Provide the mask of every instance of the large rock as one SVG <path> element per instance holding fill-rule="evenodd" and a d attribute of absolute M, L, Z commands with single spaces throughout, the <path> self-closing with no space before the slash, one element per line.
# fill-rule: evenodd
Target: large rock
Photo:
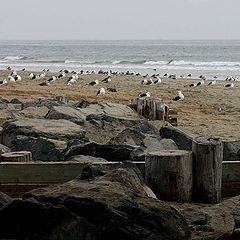
<path fill-rule="evenodd" d="M 239 161 L 240 159 L 240 141 L 224 141 L 223 144 L 223 160 L 226 161 Z"/>
<path fill-rule="evenodd" d="M 37 107 L 29 107 L 25 108 L 22 110 L 16 113 L 16 118 L 38 118 L 36 119 L 44 118 L 48 112 L 50 110 L 45 106 L 41 106 Z"/>
<path fill-rule="evenodd" d="M 186 133 L 177 128 L 175 128 L 171 126 L 165 126 L 160 129 L 160 136 L 163 138 L 168 138 L 173 140 L 177 145 L 180 150 L 187 150 L 191 151 L 192 150 L 192 146 L 193 136 Z"/>
<path fill-rule="evenodd" d="M 41 137 L 35 137 L 29 136 L 17 135 L 15 139 L 12 142 L 12 150 L 15 151 L 21 151 L 23 150 L 32 152 L 32 156 L 33 160 L 48 161 L 60 161 L 64 160 L 64 157 L 67 146 L 67 142 L 54 139 L 53 139 Z"/>
<path fill-rule="evenodd" d="M 92 142 L 88 143 L 72 146 L 67 152 L 64 158 L 68 160 L 71 157 L 77 155 L 81 155 L 97 157 L 103 158 L 109 161 L 123 161 L 130 160 L 130 156 L 131 152 L 135 149 L 135 147 L 130 145 L 118 145 L 104 144 L 100 144 Z"/>
<path fill-rule="evenodd" d="M 2 239 L 24 239 L 47 240 L 77 240 L 75 239 L 84 240 L 97 240 L 97 233 L 93 226 L 92 226 L 85 221 L 78 217 L 62 206 L 61 207 L 53 206 L 48 203 L 40 203 L 32 198 L 27 200 L 13 200 L 12 202 L 0 209 L 0 226 L 1 224 L 0 237 Z"/>
<path fill-rule="evenodd" d="M 142 142 L 140 147 L 135 149 L 131 154 L 131 160 L 136 161 L 145 161 L 145 156 L 150 152 L 165 150 L 178 150 L 178 148 L 176 144 L 173 140 L 169 139 L 161 139 L 160 136 L 152 135 L 145 135 L 145 137 Z"/>
<path fill-rule="evenodd" d="M 11 151 L 12 150 L 8 147 L 4 145 L 0 144 L 0 151 L 2 151 L 2 153 L 7 153 Z"/>
<path fill-rule="evenodd" d="M 49 111 L 45 117 L 45 118 L 50 119 L 64 119 L 69 120 L 78 124 L 83 125 L 85 119 L 85 115 L 78 110 L 70 106 L 53 106 Z"/>
<path fill-rule="evenodd" d="M 66 207 L 71 213 L 76 215 L 87 223 L 95 228 L 99 234 L 97 239 L 112 240 L 120 240 L 124 239 L 135 240 L 147 240 L 190 239 L 190 231 L 182 217 L 176 210 L 160 200 L 148 197 L 139 170 L 135 167 L 129 164 L 119 164 L 112 166 L 88 167 L 83 170 L 82 174 L 79 178 L 58 186 L 50 186 L 46 188 L 36 189 L 24 195 L 24 199 L 34 198 L 43 203 L 49 202 L 59 207 Z"/>
<path fill-rule="evenodd" d="M 82 127 L 67 120 L 62 120 L 64 119 L 59 120 L 37 119 L 22 119 L 24 120 L 9 121 L 3 124 L 3 129 L 1 135 L 3 144 L 8 145 L 6 146 L 12 145 L 11 143 L 17 135 L 29 136 L 38 137 L 42 137 L 60 140 L 65 140 L 74 138 L 79 139 L 83 138 L 85 136 L 85 132 Z"/>
<path fill-rule="evenodd" d="M 40 160 L 44 161 L 46 160 L 55 161 L 64 160 L 64 155 L 65 149 L 67 146 L 67 141 L 71 139 L 85 139 L 85 132 L 82 127 L 78 125 L 67 120 L 59 120 L 37 119 L 22 119 L 24 120 L 8 121 L 3 125 L 3 129 L 1 133 L 1 142 L 10 148 L 14 151 L 19 151 L 24 150 L 31 151 L 33 155 L 33 160 Z"/>
<path fill-rule="evenodd" d="M 4 206 L 12 201 L 12 198 L 5 194 L 6 193 L 0 192 L 0 208 Z"/>
<path fill-rule="evenodd" d="M 23 109 L 29 107 L 40 107 L 44 106 L 48 108 L 49 109 L 54 106 L 59 106 L 64 105 L 66 104 L 62 102 L 55 99 L 38 98 L 38 99 L 31 101 L 26 102 L 22 104 L 22 107 Z"/>

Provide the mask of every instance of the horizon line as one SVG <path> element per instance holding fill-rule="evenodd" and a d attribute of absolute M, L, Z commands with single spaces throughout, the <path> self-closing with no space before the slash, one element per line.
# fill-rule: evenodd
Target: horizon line
<path fill-rule="evenodd" d="M 0 41 L 240 41 L 240 39 L 0 39 Z"/>

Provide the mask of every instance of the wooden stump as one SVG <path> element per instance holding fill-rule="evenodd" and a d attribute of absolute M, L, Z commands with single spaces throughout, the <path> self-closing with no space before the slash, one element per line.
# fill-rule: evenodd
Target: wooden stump
<path fill-rule="evenodd" d="M 134 102 L 136 105 L 136 111 L 142 116 L 148 119 L 149 120 L 167 120 L 168 116 L 168 107 L 167 105 L 163 103 L 161 99 L 153 99 L 150 98 L 146 99 L 138 99 L 134 100 Z"/>
<path fill-rule="evenodd" d="M 64 102 L 62 103 L 68 104 L 68 100 L 67 97 L 63 96 L 56 96 L 56 98 L 55 99 L 60 102 Z"/>
<path fill-rule="evenodd" d="M 190 151 L 176 150 L 163 150 L 165 151 L 152 152 L 147 155 L 145 161 L 145 177 L 146 183 L 154 192 L 159 199 L 171 201 L 183 202 L 187 202 L 191 201 L 192 197 L 192 185 L 193 181 L 192 176 L 192 154 Z"/>
<path fill-rule="evenodd" d="M 17 152 L 13 152 L 7 153 L 2 154 L 1 158 L 1 162 L 27 162 L 32 161 L 32 153 L 27 151 L 21 151 Z"/>
<path fill-rule="evenodd" d="M 193 174 L 194 178 L 193 193 L 193 197 L 195 201 L 206 203 L 219 203 L 221 199 L 222 170 L 223 150 L 223 146 L 222 142 L 217 139 L 198 137 L 194 139 L 192 147 L 193 153 Z"/>

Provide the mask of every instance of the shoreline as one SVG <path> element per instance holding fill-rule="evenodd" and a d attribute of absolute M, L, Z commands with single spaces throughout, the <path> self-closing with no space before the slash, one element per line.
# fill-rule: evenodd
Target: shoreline
<path fill-rule="evenodd" d="M 51 76 L 57 74 L 49 71 L 44 79 L 34 80 L 29 80 L 28 77 L 29 72 L 18 71 L 22 77 L 22 81 L 20 81 L 15 84 L 8 84 L 0 86 L 1 93 L 1 97 L 10 100 L 14 98 L 24 101 L 35 99 L 39 97 L 53 98 L 57 96 L 66 96 L 70 102 L 76 102 L 83 99 L 118 102 L 128 104 L 130 100 L 138 97 L 139 92 L 144 91 L 149 91 L 152 97 L 160 98 L 171 108 L 177 109 L 178 113 L 178 128 L 191 134 L 204 135 L 211 137 L 219 137 L 225 140 L 240 140 L 240 126 L 239 122 L 240 116 L 240 84 L 236 81 L 236 86 L 232 89 L 225 89 L 224 86 L 227 82 L 223 81 L 218 81 L 216 85 L 210 87 L 206 86 L 195 88 L 186 87 L 189 83 L 198 81 L 200 80 L 182 79 L 173 80 L 168 78 L 162 78 L 162 84 L 147 86 L 141 85 L 142 76 L 112 76 L 112 81 L 108 84 L 100 82 L 106 75 L 93 74 L 89 75 L 80 75 L 75 85 L 71 86 L 67 86 L 67 80 L 71 74 L 68 74 L 63 78 L 56 81 L 50 86 L 39 86 L 40 83 L 46 80 Z M 108 92 L 102 96 L 95 96 L 100 87 L 109 87 L 118 89 L 116 93 Z M 176 94 L 179 89 L 184 93 L 185 97 L 184 101 L 175 102 L 171 100 Z M 8 77 L 9 71 L 0 70 L 0 80 Z M 100 84 L 92 87 L 87 85 L 90 81 L 99 79 Z M 1 115 L 4 119 L 4 113 L 0 110 Z"/>

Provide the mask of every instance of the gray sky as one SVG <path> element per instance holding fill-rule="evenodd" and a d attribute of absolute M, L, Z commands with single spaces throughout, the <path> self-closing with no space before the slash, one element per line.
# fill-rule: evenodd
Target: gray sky
<path fill-rule="evenodd" d="M 117 0 L 20 0 L 0 0 L 0 39 L 40 39 L 116 39 L 240 39 L 240 0 Z"/>

